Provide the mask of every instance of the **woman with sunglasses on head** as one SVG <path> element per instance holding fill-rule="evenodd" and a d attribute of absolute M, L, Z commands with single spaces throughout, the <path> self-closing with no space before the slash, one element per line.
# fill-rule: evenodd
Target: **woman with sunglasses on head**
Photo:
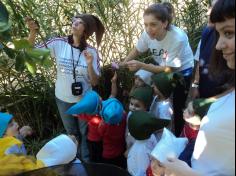
<path fill-rule="evenodd" d="M 55 88 L 55 93 L 57 106 L 64 126 L 68 134 L 75 135 L 80 141 L 80 150 L 81 160 L 88 161 L 89 159 L 89 155 L 86 140 L 87 123 L 74 117 L 65 114 L 66 111 L 73 105 L 79 101 L 84 94 L 94 86 L 98 84 L 100 73 L 100 67 L 99 63 L 100 61 L 97 49 L 88 45 L 87 40 L 94 33 L 96 34 L 96 38 L 97 46 L 101 45 L 100 44 L 105 30 L 103 25 L 99 19 L 96 16 L 88 14 L 80 14 L 82 15 L 75 16 L 72 20 L 72 26 L 71 30 L 72 34 L 67 37 L 61 38 L 54 38 L 44 44 L 36 46 L 38 48 L 49 48 L 51 52 L 52 57 L 54 57 L 56 62 L 57 70 L 57 76 Z M 26 21 L 30 31 L 30 34 L 28 39 L 31 44 L 34 45 L 36 36 L 39 29 L 39 27 L 35 21 L 28 17 Z"/>
<path fill-rule="evenodd" d="M 202 120 L 201 124 L 194 148 L 194 150 L 191 162 L 193 168 L 191 168 L 184 162 L 177 159 L 168 159 L 168 161 L 162 164 L 161 168 L 164 168 L 165 175 L 186 176 L 219 176 L 231 176 L 235 175 L 235 0 L 218 0 L 214 6 L 211 13 L 210 18 L 214 24 L 217 32 L 218 38 L 211 64 L 212 75 L 213 73 L 215 77 L 228 69 L 231 69 L 231 78 L 226 85 L 228 87 L 226 92 L 214 97 L 218 99 L 210 106 L 206 116 Z M 156 173 L 160 166 L 154 160 L 152 167 L 153 172 Z"/>

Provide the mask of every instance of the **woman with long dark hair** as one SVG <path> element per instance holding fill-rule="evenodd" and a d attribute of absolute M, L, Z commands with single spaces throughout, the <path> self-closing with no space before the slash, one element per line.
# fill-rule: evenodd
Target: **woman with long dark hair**
<path fill-rule="evenodd" d="M 227 90 L 223 93 L 215 97 L 217 100 L 210 107 L 206 115 L 202 120 L 199 132 L 196 141 L 192 158 L 192 169 L 184 162 L 177 159 L 170 159 L 166 162 L 162 164 L 165 169 L 165 175 L 188 176 L 202 175 L 205 176 L 231 176 L 235 175 L 235 75 L 235 4 L 235 0 L 218 0 L 212 10 L 210 18 L 215 25 L 218 36 L 215 53 L 212 59 L 212 63 L 211 68 L 215 77 L 228 69 L 231 69 L 231 78 L 227 85 Z M 154 161 L 152 165 L 154 176 L 157 171 L 159 166 Z"/>

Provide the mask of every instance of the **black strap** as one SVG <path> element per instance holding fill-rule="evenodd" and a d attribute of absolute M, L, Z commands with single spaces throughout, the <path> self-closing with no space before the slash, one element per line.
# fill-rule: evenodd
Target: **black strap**
<path fill-rule="evenodd" d="M 77 80 L 76 82 L 76 74 L 75 70 L 79 63 L 80 57 L 82 53 L 82 51 L 80 51 L 79 57 L 75 66 L 74 60 L 75 62 L 74 58 L 73 49 L 71 45 L 72 58 L 73 66 L 73 78 L 76 84 Z"/>

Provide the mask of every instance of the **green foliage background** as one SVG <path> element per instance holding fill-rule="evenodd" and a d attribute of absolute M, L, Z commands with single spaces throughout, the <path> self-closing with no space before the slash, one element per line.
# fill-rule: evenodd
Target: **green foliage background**
<path fill-rule="evenodd" d="M 99 17 L 105 26 L 106 32 L 99 50 L 102 59 L 101 64 L 103 67 L 102 72 L 102 76 L 98 90 L 105 99 L 110 93 L 110 79 L 112 75 L 109 64 L 113 61 L 119 61 L 125 58 L 134 45 L 143 30 L 143 23 L 142 14 L 144 10 L 148 5 L 160 1 L 144 0 L 56 0 L 2 0 L 2 2 L 7 8 L 12 26 L 10 31 L 7 31 L 7 35 L 2 33 L 0 37 L 0 109 L 5 109 L 9 112 L 14 114 L 16 119 L 21 125 L 28 124 L 34 128 L 35 132 L 35 136 L 28 140 L 30 153 L 34 154 L 43 143 L 53 136 L 64 131 L 59 117 L 55 103 L 54 96 L 55 68 L 54 64 L 47 68 L 41 65 L 37 66 L 37 71 L 33 75 L 26 69 L 16 69 L 17 64 L 20 60 L 14 57 L 14 52 L 10 50 L 8 53 L 1 48 L 1 43 L 9 44 L 12 40 L 27 38 L 28 32 L 24 20 L 25 16 L 31 16 L 39 22 L 40 26 L 40 34 L 37 39 L 37 42 L 41 42 L 56 36 L 64 36 L 70 34 L 71 17 L 78 13 L 91 13 Z M 188 35 L 193 50 L 194 52 L 198 43 L 203 25 L 206 23 L 207 0 L 203 1 L 195 0 L 170 0 L 176 11 L 176 17 L 174 23 L 186 31 Z M 129 90 L 132 85 L 132 74 L 125 70 L 121 70 L 118 72 L 120 88 Z M 94 38 L 91 38 L 90 43 L 95 46 Z M 6 36 L 10 36 L 12 38 L 6 42 Z M 121 97 L 124 95 L 120 92 Z"/>

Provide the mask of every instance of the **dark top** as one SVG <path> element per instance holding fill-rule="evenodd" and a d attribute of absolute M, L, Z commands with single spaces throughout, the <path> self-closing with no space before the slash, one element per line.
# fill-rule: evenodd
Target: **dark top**
<path fill-rule="evenodd" d="M 200 74 L 199 87 L 200 97 L 202 98 L 206 98 L 217 95 L 217 94 L 221 93 L 222 90 L 221 87 L 224 83 L 225 81 L 225 75 L 223 74 L 222 73 L 221 77 L 213 78 L 209 73 L 209 66 L 212 52 L 216 44 L 216 33 L 214 28 L 210 27 L 205 27 L 202 33 L 201 40 L 200 50 L 199 63 L 199 76 Z"/>

